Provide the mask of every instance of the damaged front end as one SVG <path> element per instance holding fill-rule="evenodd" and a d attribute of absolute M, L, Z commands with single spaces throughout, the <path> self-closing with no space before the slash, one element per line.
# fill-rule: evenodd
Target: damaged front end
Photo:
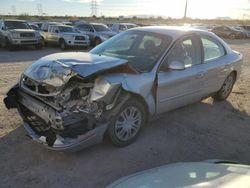
<path fill-rule="evenodd" d="M 8 92 L 4 102 L 7 108 L 17 108 L 24 121 L 24 126 L 28 133 L 29 137 L 53 150 L 69 150 L 74 151 L 80 149 L 102 142 L 103 136 L 114 111 L 119 105 L 114 106 L 121 91 L 120 83 L 111 84 L 102 78 L 101 74 L 91 74 L 84 77 L 80 75 L 71 67 L 58 61 L 54 61 L 49 63 L 34 63 L 24 72 L 21 78 L 20 83 L 16 85 Z"/>

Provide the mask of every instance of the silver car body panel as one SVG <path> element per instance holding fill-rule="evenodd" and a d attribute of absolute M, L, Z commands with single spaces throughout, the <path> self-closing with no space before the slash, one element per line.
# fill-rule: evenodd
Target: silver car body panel
<path fill-rule="evenodd" d="M 139 73 L 131 68 L 127 60 L 95 54 L 78 52 L 72 53 L 60 53 L 49 55 L 38 60 L 25 70 L 23 75 L 30 78 L 42 86 L 48 84 L 59 88 L 58 93 L 54 93 L 50 95 L 37 92 L 39 89 L 32 91 L 21 84 L 27 78 L 22 78 L 20 86 L 22 90 L 34 97 L 34 104 L 29 104 L 33 99 L 23 103 L 19 101 L 34 113 L 40 114 L 35 109 L 47 109 L 46 106 L 47 101 L 38 102 L 43 100 L 42 97 L 51 96 L 56 96 L 58 103 L 62 105 L 67 112 L 56 113 L 63 108 L 58 108 L 56 104 L 48 102 L 50 106 L 56 105 L 51 112 L 40 112 L 41 119 L 46 119 L 50 122 L 55 122 L 53 128 L 58 125 L 59 129 L 64 127 L 61 118 L 71 119 L 71 115 L 84 115 L 92 121 L 99 121 L 105 112 L 113 114 L 113 110 L 117 112 L 122 104 L 130 97 L 137 96 L 145 103 L 150 117 L 202 99 L 211 95 L 219 90 L 227 76 L 233 71 L 235 71 L 238 79 L 241 71 L 242 55 L 237 52 L 231 50 L 225 42 L 215 35 L 209 32 L 187 28 L 157 27 L 134 28 L 137 31 L 158 33 L 167 35 L 173 37 L 173 42 L 158 61 L 150 72 Z M 175 44 L 184 37 L 192 35 L 212 37 L 221 43 L 225 49 L 225 55 L 219 58 L 197 65 L 180 70 L 160 70 L 161 64 Z M 97 127 L 90 130 L 96 132 L 98 136 L 90 141 L 97 144 L 107 128 L 106 119 L 101 124 L 97 123 Z M 81 93 L 85 93 L 82 98 L 78 98 L 72 102 L 70 100 L 70 92 L 77 88 L 81 90 Z M 67 84 L 72 77 L 80 77 L 80 84 Z M 121 93 L 127 93 L 126 97 L 122 96 L 124 100 L 117 103 L 117 99 Z M 7 98 L 6 106 L 12 107 L 16 104 L 12 104 Z M 76 144 L 83 137 L 79 136 L 72 142 Z M 9 93 L 10 97 L 15 97 L 15 94 Z M 104 114 L 107 118 L 111 117 L 110 114 Z M 66 141 L 61 149 L 69 143 Z M 32 138 L 38 141 L 33 133 Z M 54 114 L 52 118 L 48 114 Z M 85 80 L 91 83 L 84 83 Z M 68 88 L 65 89 L 66 84 Z M 122 90 L 127 92 L 120 92 Z M 83 140 L 85 139 L 84 133 Z"/>
<path fill-rule="evenodd" d="M 246 165 L 236 164 L 224 161 L 220 163 L 204 162 L 196 162 L 176 163 L 165 165 L 136 173 L 121 178 L 109 185 L 105 188 L 126 188 L 137 187 L 158 188 L 187 187 L 191 188 L 200 187 L 250 187 L 250 166 Z"/>

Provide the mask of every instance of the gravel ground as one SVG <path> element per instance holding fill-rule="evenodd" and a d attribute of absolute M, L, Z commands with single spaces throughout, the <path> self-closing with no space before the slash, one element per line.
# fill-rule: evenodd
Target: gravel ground
<path fill-rule="evenodd" d="M 244 58 L 243 71 L 241 76 L 228 100 L 221 102 L 215 102 L 210 98 L 165 114 L 152 121 L 146 126 L 138 140 L 133 144 L 127 147 L 121 148 L 113 147 L 106 139 L 103 143 L 76 153 L 60 153 L 47 150 L 32 142 L 26 136 L 19 117 L 15 110 L 6 110 L 2 101 L 5 93 L 19 78 L 23 70 L 33 61 L 45 55 L 61 51 L 54 48 L 48 48 L 39 51 L 28 49 L 9 52 L 0 48 L 0 166 L 0 187 L 54 187 L 52 188 L 75 187 L 96 188 L 103 187 L 120 177 L 142 170 L 170 163 L 184 161 L 198 161 L 217 158 L 238 161 L 242 163 L 250 164 L 250 94 L 250 40 L 236 40 L 232 41 L 228 41 L 232 48 L 244 54 Z"/>

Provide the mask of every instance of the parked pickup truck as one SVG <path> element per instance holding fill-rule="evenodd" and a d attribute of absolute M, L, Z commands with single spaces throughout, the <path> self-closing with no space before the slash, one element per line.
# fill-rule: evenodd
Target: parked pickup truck
<path fill-rule="evenodd" d="M 43 36 L 46 44 L 55 44 L 59 45 L 62 50 L 64 50 L 68 47 L 87 47 L 90 45 L 90 41 L 88 35 L 83 34 L 78 31 L 71 26 L 61 25 L 52 25 L 50 26 L 49 27 L 48 32 L 44 32 Z"/>
<path fill-rule="evenodd" d="M 7 19 L 3 20 L 0 20 L 0 46 L 3 46 L 8 48 L 8 50 L 14 50 L 16 46 L 25 46 L 29 45 L 34 46 L 38 49 L 42 48 L 42 39 L 40 33 L 32 29 L 26 21 L 18 20 Z"/>

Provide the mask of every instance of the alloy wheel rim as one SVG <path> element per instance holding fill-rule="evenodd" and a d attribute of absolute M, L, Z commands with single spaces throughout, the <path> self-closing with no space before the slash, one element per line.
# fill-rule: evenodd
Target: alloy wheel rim
<path fill-rule="evenodd" d="M 222 89 L 222 95 L 225 97 L 229 94 L 232 88 L 233 84 L 233 77 L 231 76 L 229 76 L 224 83 Z"/>
<path fill-rule="evenodd" d="M 142 115 L 139 109 L 131 106 L 124 109 L 119 115 L 115 123 L 115 134 L 119 139 L 123 141 L 127 141 L 133 138 L 138 132 L 140 128 L 142 120 Z"/>

